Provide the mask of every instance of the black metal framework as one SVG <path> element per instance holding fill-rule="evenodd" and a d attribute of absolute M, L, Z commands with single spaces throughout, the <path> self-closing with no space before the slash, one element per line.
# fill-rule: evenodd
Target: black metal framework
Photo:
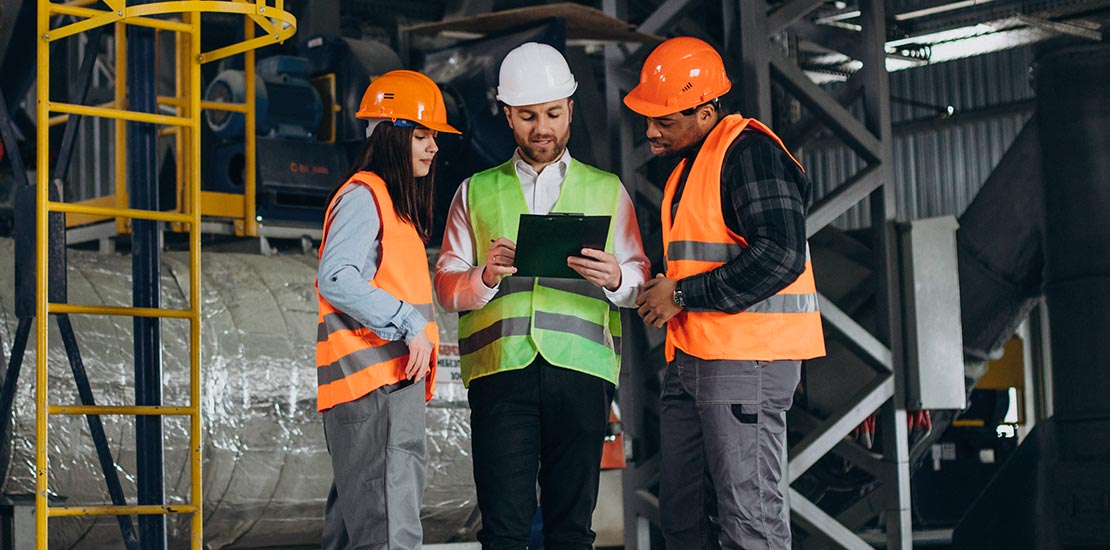
<path fill-rule="evenodd" d="M 157 127 L 151 123 L 131 122 L 127 125 L 127 142 L 129 208 L 142 210 L 158 210 L 157 155 Z M 133 306 L 141 308 L 160 308 L 161 221 L 133 219 L 132 224 L 132 282 Z M 164 470 L 163 417 L 159 415 L 136 416 L 136 461 L 138 505 L 160 505 L 165 503 Z M 135 317 L 133 321 L 134 340 L 135 406 L 162 406 L 162 381 L 161 320 L 154 317 Z M 154 29 L 131 26 L 127 29 L 127 77 L 128 99 L 131 111 L 157 113 L 156 42 Z M 139 537 L 144 549 L 158 550 L 167 548 L 166 515 L 139 515 Z"/>
<path fill-rule="evenodd" d="M 835 333 L 879 375 L 860 388 L 842 409 L 823 419 L 811 419 L 808 435 L 790 449 L 785 484 L 795 481 L 822 457 L 833 451 L 881 480 L 881 488 L 834 518 L 794 489 L 788 491 L 793 521 L 808 533 L 836 547 L 862 550 L 871 547 L 849 528 L 883 513 L 888 549 L 911 549 L 909 452 L 902 384 L 901 326 L 897 253 L 893 225 L 895 214 L 892 161 L 893 153 L 885 46 L 887 21 L 882 0 L 861 0 L 860 31 L 850 38 L 814 25 L 804 17 L 824 3 L 818 0 L 790 0 L 771 10 L 765 0 L 722 0 L 705 19 L 719 21 L 719 41 L 688 17 L 693 3 L 688 0 L 665 0 L 637 29 L 646 33 L 694 34 L 718 46 L 734 81 L 733 95 L 745 115 L 772 122 L 773 82 L 813 113 L 787 128 L 776 129 L 793 150 L 805 144 L 823 125 L 863 159 L 866 165 L 813 205 L 808 220 L 808 235 L 812 236 L 853 206 L 867 200 L 871 219 L 876 278 L 862 284 L 878 285 L 878 330 L 874 334 L 822 295 L 821 314 L 829 332 Z M 633 456 L 624 474 L 626 549 L 643 550 L 652 548 L 650 525 L 659 523 L 659 504 L 651 489 L 658 481 L 658 460 L 644 443 L 656 416 L 657 395 L 651 395 L 662 336 L 658 330 L 627 330 L 621 398 L 624 425 Z M 621 98 L 638 80 L 635 69 L 651 47 L 632 49 L 619 45 L 606 46 L 607 105 L 615 165 L 638 206 L 647 206 L 640 219 L 656 219 L 662 192 L 640 172 L 650 156 L 633 136 L 644 124 L 621 104 Z M 772 39 L 785 31 L 819 39 L 830 34 L 833 48 L 843 51 L 863 64 L 835 97 L 814 83 Z M 881 460 L 844 437 L 877 411 L 884 435 Z M 628 0 L 603 0 L 605 13 L 627 20 Z M 862 100 L 862 120 L 849 113 L 848 105 Z"/>

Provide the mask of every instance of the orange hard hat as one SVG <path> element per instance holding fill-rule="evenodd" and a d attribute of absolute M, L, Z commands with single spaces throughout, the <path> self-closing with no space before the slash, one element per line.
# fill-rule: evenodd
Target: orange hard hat
<path fill-rule="evenodd" d="M 675 37 L 665 41 L 648 55 L 641 70 L 640 83 L 624 97 L 624 102 L 632 111 L 647 117 L 660 117 L 698 106 L 727 93 L 731 87 L 721 56 L 712 46 L 702 40 L 691 37 Z"/>
<path fill-rule="evenodd" d="M 418 72 L 407 70 L 395 70 L 386 73 L 373 80 L 365 91 L 356 117 L 364 119 L 386 119 L 393 122 L 406 121 L 437 131 L 457 134 L 461 132 L 447 123 L 447 116 L 443 96 L 438 86 L 427 76 Z"/>

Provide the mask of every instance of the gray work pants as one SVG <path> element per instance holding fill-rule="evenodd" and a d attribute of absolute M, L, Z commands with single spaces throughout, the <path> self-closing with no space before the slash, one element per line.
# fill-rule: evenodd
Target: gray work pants
<path fill-rule="evenodd" d="M 662 529 L 668 550 L 719 548 L 751 550 L 790 550 L 791 537 L 784 496 L 780 488 L 785 440 L 785 411 L 791 406 L 794 390 L 800 378 L 800 361 L 708 361 L 677 351 L 675 360 L 668 365 L 662 391 L 660 412 L 661 444 L 660 506 Z"/>
<path fill-rule="evenodd" d="M 421 548 L 420 505 L 425 484 L 427 459 L 425 432 L 425 383 L 402 383 L 377 389 L 357 400 L 338 405 L 323 413 L 325 437 L 332 462 L 334 479 L 327 499 L 323 546 L 324 550 L 405 550 Z"/>

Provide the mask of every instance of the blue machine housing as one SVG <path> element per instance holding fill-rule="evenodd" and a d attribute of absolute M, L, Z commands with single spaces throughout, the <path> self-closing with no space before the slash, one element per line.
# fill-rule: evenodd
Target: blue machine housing
<path fill-rule="evenodd" d="M 364 142 L 364 122 L 354 117 L 370 76 L 401 68 L 401 60 L 388 46 L 375 42 L 352 40 L 333 35 L 316 35 L 307 38 L 296 50 L 301 55 L 275 55 L 256 62 L 256 156 L 252 167 L 248 165 L 245 150 L 245 115 L 227 111 L 205 110 L 206 125 L 216 139 L 202 140 L 202 190 L 217 193 L 244 194 L 246 177 L 253 171 L 255 177 L 255 211 L 258 219 L 270 225 L 287 224 L 320 227 L 330 191 L 341 182 L 352 159 Z M 224 70 L 206 88 L 206 101 L 246 102 L 245 74 L 240 70 Z"/>
<path fill-rule="evenodd" d="M 319 94 L 308 81 L 308 59 L 293 56 L 279 55 L 260 60 L 256 65 L 255 90 L 255 100 L 258 135 L 288 139 L 314 139 L 323 115 L 323 103 Z M 209 85 L 205 93 L 206 101 L 243 103 L 246 97 L 245 72 L 237 70 L 227 70 L 220 73 Z M 242 113 L 208 110 L 205 114 L 206 121 L 210 129 L 224 140 L 242 139 L 244 135 L 245 117 Z"/>

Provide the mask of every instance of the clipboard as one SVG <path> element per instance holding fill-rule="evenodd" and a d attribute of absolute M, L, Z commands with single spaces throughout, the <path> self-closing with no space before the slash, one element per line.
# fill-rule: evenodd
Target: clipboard
<path fill-rule="evenodd" d="M 550 213 L 545 215 L 521 214 L 517 234 L 516 252 L 514 264 L 518 271 L 513 276 L 583 279 L 578 273 L 565 264 L 568 256 L 580 256 L 581 248 L 591 248 L 603 250 L 608 236 L 611 216 L 591 216 L 575 213 Z"/>

